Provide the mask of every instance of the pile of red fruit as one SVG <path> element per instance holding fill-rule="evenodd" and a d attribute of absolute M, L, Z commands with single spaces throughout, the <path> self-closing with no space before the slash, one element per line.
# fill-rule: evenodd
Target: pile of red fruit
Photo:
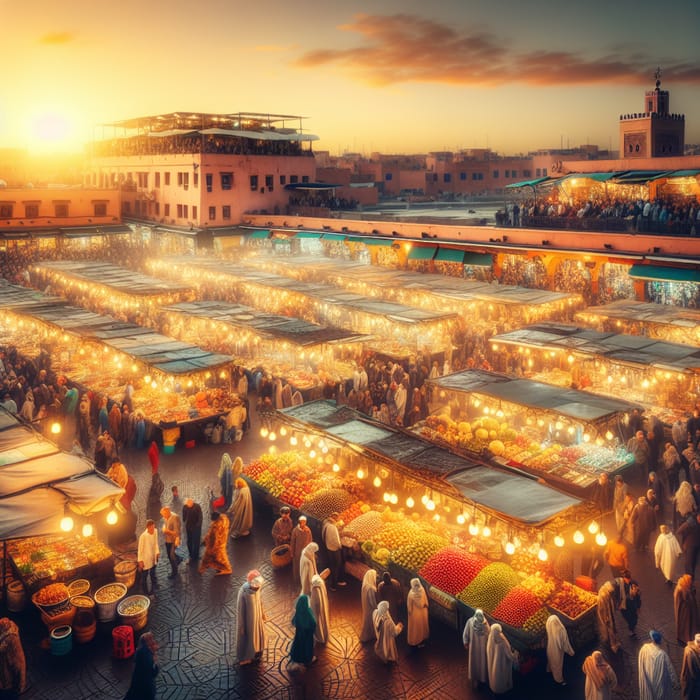
<path fill-rule="evenodd" d="M 512 588 L 493 611 L 493 616 L 509 625 L 516 627 L 522 627 L 527 619 L 541 609 L 542 605 L 538 598 L 529 591 L 519 585 Z"/>
<path fill-rule="evenodd" d="M 454 596 L 469 585 L 481 570 L 489 563 L 487 559 L 477 554 L 472 554 L 454 546 L 444 548 L 436 553 L 424 564 L 419 573 L 428 582 L 440 590 Z"/>

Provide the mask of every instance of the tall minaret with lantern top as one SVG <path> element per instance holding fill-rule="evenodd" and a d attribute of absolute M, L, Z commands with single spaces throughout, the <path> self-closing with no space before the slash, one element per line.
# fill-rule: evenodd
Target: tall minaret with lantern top
<path fill-rule="evenodd" d="M 675 156 L 682 156 L 684 149 L 685 127 L 685 115 L 671 113 L 669 91 L 661 89 L 661 67 L 655 70 L 655 88 L 645 92 L 643 112 L 623 115 L 620 116 L 620 157 L 624 159 L 635 158 L 651 158 Z"/>

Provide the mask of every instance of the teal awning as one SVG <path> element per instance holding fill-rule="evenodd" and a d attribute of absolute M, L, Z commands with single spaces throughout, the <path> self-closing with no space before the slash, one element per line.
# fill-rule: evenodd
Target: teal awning
<path fill-rule="evenodd" d="M 316 232 L 301 231 L 296 233 L 295 238 L 298 239 L 320 239 L 322 233 Z"/>
<path fill-rule="evenodd" d="M 408 254 L 408 260 L 432 260 L 434 256 L 438 246 L 413 246 L 410 250 Z"/>
<path fill-rule="evenodd" d="M 86 226 L 64 227 L 59 228 L 60 232 L 68 237 L 74 237 L 97 236 L 115 234 L 129 234 L 133 233 L 132 229 L 126 224 L 120 224 L 116 225 L 102 225 Z"/>
<path fill-rule="evenodd" d="M 509 184 L 504 187 L 507 189 L 511 189 L 523 187 L 528 186 L 535 186 L 544 182 L 551 179 L 549 176 L 545 176 L 538 178 Z"/>
<path fill-rule="evenodd" d="M 395 240 L 389 239 L 368 238 L 363 241 L 368 245 L 384 247 L 389 247 L 393 245 L 394 241 Z"/>
<path fill-rule="evenodd" d="M 348 236 L 346 240 L 346 242 L 359 243 L 366 243 L 367 241 L 368 240 L 364 237 L 360 236 Z"/>
<path fill-rule="evenodd" d="M 570 173 L 562 179 L 590 179 L 599 182 L 605 182 L 615 177 L 621 171 L 616 171 L 614 172 L 602 172 L 580 173 Z"/>
<path fill-rule="evenodd" d="M 492 267 L 493 261 L 493 256 L 490 254 L 485 254 L 466 252 L 464 255 L 464 264 L 468 266 Z"/>
<path fill-rule="evenodd" d="M 692 282 L 700 284 L 700 270 L 696 270 L 685 268 L 680 268 L 667 266 L 645 265 L 633 265 L 629 271 L 629 276 L 635 278 L 656 281 L 687 282 Z"/>
<path fill-rule="evenodd" d="M 668 176 L 671 171 L 629 171 L 616 175 L 615 180 L 618 184 L 644 184 L 648 182 Z"/>
<path fill-rule="evenodd" d="M 273 245 L 288 245 L 291 243 L 291 239 L 286 237 L 272 237 L 271 241 Z"/>
<path fill-rule="evenodd" d="M 332 233 L 325 233 L 321 236 L 322 240 L 337 241 L 343 241 L 348 237 L 344 234 Z"/>
<path fill-rule="evenodd" d="M 672 178 L 685 177 L 695 177 L 700 174 L 700 169 L 688 169 L 684 170 L 677 170 L 666 174 L 666 177 L 670 179 Z"/>
<path fill-rule="evenodd" d="M 269 238 L 271 234 L 269 230 L 256 230 L 248 234 L 250 239 L 265 239 Z"/>
<path fill-rule="evenodd" d="M 465 255 L 465 251 L 456 249 L 439 247 L 436 255 L 434 259 L 437 261 L 463 263 Z"/>

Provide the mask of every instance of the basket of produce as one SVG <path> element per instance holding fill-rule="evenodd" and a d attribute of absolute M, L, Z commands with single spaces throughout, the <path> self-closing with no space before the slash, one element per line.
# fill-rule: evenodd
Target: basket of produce
<path fill-rule="evenodd" d="M 46 586 L 33 594 L 32 599 L 33 603 L 42 611 L 50 615 L 57 610 L 65 608 L 70 596 L 68 587 L 63 583 L 54 583 Z"/>
<path fill-rule="evenodd" d="M 114 575 L 116 581 L 124 584 L 128 588 L 132 587 L 136 581 L 137 563 L 134 561 L 124 560 L 114 565 Z"/>
<path fill-rule="evenodd" d="M 101 587 L 95 593 L 94 597 L 97 609 L 97 620 L 104 622 L 108 622 L 114 620 L 116 614 L 117 604 L 123 599 L 127 592 L 127 588 L 123 583 L 115 582 Z"/>
<path fill-rule="evenodd" d="M 146 625 L 150 603 L 150 599 L 146 596 L 142 595 L 132 595 L 123 599 L 117 606 L 117 612 L 121 619 L 122 624 L 131 626 L 136 631 L 143 629 Z"/>
<path fill-rule="evenodd" d="M 271 562 L 274 568 L 281 568 L 290 564 L 292 559 L 291 552 L 289 545 L 283 544 L 272 549 L 271 554 Z"/>
<path fill-rule="evenodd" d="M 91 583 L 86 579 L 77 579 L 67 584 L 69 595 L 72 598 L 76 596 L 84 596 L 89 591 Z"/>

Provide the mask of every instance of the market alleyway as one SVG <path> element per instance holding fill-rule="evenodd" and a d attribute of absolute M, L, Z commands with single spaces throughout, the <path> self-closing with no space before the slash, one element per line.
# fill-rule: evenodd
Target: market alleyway
<path fill-rule="evenodd" d="M 331 608 L 331 639 L 326 648 L 317 651 L 318 661 L 304 673 L 289 673 L 286 659 L 293 632 L 290 622 L 298 588 L 292 584 L 290 567 L 276 571 L 270 564 L 272 512 L 269 505 L 256 502 L 256 518 L 251 536 L 228 543 L 234 574 L 215 578 L 211 570 L 201 577 L 194 566 L 182 564 L 177 579 L 167 579 L 168 561 L 164 556 L 158 567 L 160 588 L 152 599 L 147 628 L 153 631 L 159 644 L 160 675 L 157 680 L 158 697 L 166 699 L 335 699 L 450 700 L 494 697 L 488 690 L 473 691 L 466 677 L 466 660 L 459 631 L 431 618 L 431 639 L 425 648 L 413 651 L 406 645 L 404 632 L 399 641 L 400 662 L 393 667 L 384 667 L 369 645 L 361 645 L 357 637 L 360 626 L 360 582 L 350 577 L 348 586 L 329 593 Z M 19 623 L 27 657 L 28 689 L 22 698 L 37 700 L 123 698 L 133 670 L 133 661 L 112 658 L 112 624 L 99 623 L 96 638 L 86 645 L 75 645 L 67 656 L 53 658 L 42 644 L 47 634 L 36 609 L 30 604 L 23 613 L 9 615 Z M 632 571 L 642 586 L 643 600 L 637 638 L 624 637 L 622 650 L 612 661 L 620 682 L 615 698 L 637 698 L 637 653 L 653 627 L 663 632 L 664 644 L 678 673 L 683 650 L 676 644 L 671 589 L 665 585 L 661 574 L 653 568 L 652 553 L 631 553 Z M 173 455 L 161 455 L 160 470 L 165 486 L 163 505 L 170 503 L 170 486 L 177 483 L 181 497 L 191 496 L 204 507 L 204 533 L 208 525 L 207 496 L 209 487 L 218 493 L 217 473 L 222 453 L 241 456 L 246 464 L 270 445 L 258 435 L 257 417 L 253 415 L 253 429 L 241 443 L 229 445 L 199 445 L 193 449 L 178 448 Z M 239 668 L 235 656 L 236 596 L 248 570 L 258 568 L 264 576 L 263 600 L 267 616 L 268 646 L 261 663 Z M 596 646 L 592 645 L 565 659 L 566 688 L 557 686 L 546 672 L 542 656 L 528 673 L 517 673 L 511 698 L 583 698 L 584 679 L 580 664 Z M 137 534 L 144 530 L 146 501 L 151 472 L 146 452 L 125 451 L 121 457 L 139 486 L 133 508 L 138 514 Z M 607 566 L 597 580 L 599 584 L 610 576 Z M 633 493 L 641 493 L 641 485 L 634 485 Z"/>

